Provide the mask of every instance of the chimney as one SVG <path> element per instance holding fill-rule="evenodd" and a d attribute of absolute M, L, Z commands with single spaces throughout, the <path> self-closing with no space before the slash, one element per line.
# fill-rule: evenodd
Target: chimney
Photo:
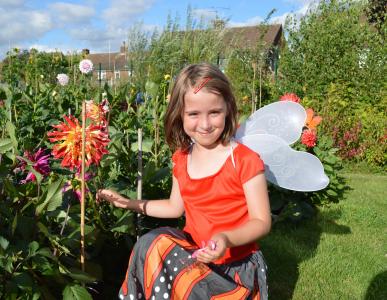
<path fill-rule="evenodd" d="M 126 44 L 124 40 L 123 43 L 120 48 L 120 52 L 122 53 L 126 53 L 128 49 L 128 46 L 127 48 Z"/>

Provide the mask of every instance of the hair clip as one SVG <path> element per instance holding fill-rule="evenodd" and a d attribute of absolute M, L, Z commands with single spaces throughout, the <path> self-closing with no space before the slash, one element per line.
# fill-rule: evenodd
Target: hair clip
<path fill-rule="evenodd" d="M 204 86 L 208 81 L 212 79 L 211 77 L 206 77 L 199 83 L 200 84 L 196 86 L 193 92 L 195 94 L 199 92 Z"/>

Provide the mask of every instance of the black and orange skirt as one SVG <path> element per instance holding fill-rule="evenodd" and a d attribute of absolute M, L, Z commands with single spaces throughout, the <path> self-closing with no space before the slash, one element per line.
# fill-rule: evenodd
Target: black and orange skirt
<path fill-rule="evenodd" d="M 192 253 L 198 248 L 183 231 L 173 228 L 165 227 L 153 230 L 141 237 L 137 242 L 131 254 L 125 279 L 119 292 L 119 299 L 156 299 L 191 300 L 220 299 L 224 300 L 253 299 L 266 300 L 268 296 L 266 280 L 266 274 L 267 268 L 261 252 L 257 251 L 242 260 L 220 265 L 199 263 L 192 257 Z"/>

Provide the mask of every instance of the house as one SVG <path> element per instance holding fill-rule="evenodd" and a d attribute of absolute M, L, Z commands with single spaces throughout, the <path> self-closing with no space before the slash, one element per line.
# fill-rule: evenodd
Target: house
<path fill-rule="evenodd" d="M 224 53 L 219 54 L 218 64 L 221 69 L 223 69 L 227 63 L 227 57 L 230 49 L 253 50 L 257 50 L 266 53 L 266 63 L 268 68 L 274 73 L 276 73 L 278 64 L 280 50 L 285 46 L 285 40 L 283 34 L 283 29 L 281 24 L 274 24 L 272 25 L 262 25 L 242 27 L 238 27 L 226 28 L 223 37 L 223 44 L 226 45 Z"/>
<path fill-rule="evenodd" d="M 266 63 L 269 69 L 276 74 L 279 56 L 279 50 L 284 46 L 283 30 L 281 24 L 240 27 L 224 28 L 224 22 L 219 22 L 216 29 L 223 29 L 222 41 L 225 46 L 223 53 L 219 53 L 217 63 L 220 69 L 224 70 L 227 63 L 227 58 L 231 49 L 254 50 L 258 50 L 266 53 Z M 113 84 L 120 81 L 127 81 L 131 75 L 131 70 L 128 55 L 130 55 L 124 41 L 119 52 L 87 54 L 87 58 L 91 60 L 94 64 L 93 77 L 98 81 Z"/>
<path fill-rule="evenodd" d="M 90 54 L 86 48 L 85 50 L 88 58 L 92 61 L 94 66 L 93 71 L 93 78 L 98 81 L 103 82 L 107 82 L 111 85 L 122 80 L 125 81 L 129 79 L 130 75 L 130 71 L 128 63 L 128 50 L 124 41 L 119 52 L 100 53 Z"/>

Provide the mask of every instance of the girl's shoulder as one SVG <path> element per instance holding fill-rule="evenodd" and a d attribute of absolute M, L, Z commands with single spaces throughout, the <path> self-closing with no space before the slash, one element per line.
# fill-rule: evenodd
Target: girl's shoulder
<path fill-rule="evenodd" d="M 243 160 L 247 160 L 258 157 L 260 160 L 260 155 L 256 152 L 252 150 L 248 147 L 241 143 L 237 142 L 235 142 L 237 146 L 234 146 L 234 154 Z"/>
<path fill-rule="evenodd" d="M 188 155 L 189 151 L 190 150 L 186 150 L 178 149 L 172 154 L 172 160 L 174 163 L 178 162 L 181 157 Z"/>
<path fill-rule="evenodd" d="M 264 163 L 260 157 L 259 154 L 249 148 L 243 144 L 239 143 L 236 148 L 235 146 L 234 152 L 235 164 L 235 168 L 240 179 L 243 184 L 253 177 L 262 172 L 264 172 L 265 168 Z"/>

